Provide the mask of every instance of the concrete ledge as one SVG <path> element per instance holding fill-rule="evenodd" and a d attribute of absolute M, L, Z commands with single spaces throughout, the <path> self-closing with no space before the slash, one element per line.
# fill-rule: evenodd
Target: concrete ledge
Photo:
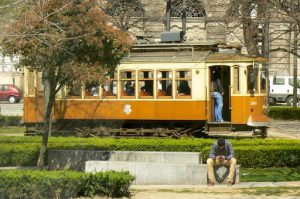
<path fill-rule="evenodd" d="M 196 185 L 207 184 L 207 164 L 171 164 L 159 163 L 139 162 L 117 161 L 87 161 L 85 165 L 85 172 L 91 172 L 96 173 L 96 172 L 112 170 L 121 171 L 128 171 L 137 178 L 133 184 L 140 185 Z M 240 182 L 239 181 L 239 166 L 236 173 L 237 173 L 236 183 Z"/>
<path fill-rule="evenodd" d="M 190 164 L 197 164 L 201 163 L 201 154 L 198 152 L 164 152 L 142 151 L 103 151 L 81 150 L 50 150 L 48 153 L 48 166 L 50 170 L 61 170 L 70 169 L 84 171 L 85 163 L 87 161 L 93 160 L 108 161 L 119 161 L 142 162 L 160 163 L 171 164 L 179 164 L 183 163 Z"/>

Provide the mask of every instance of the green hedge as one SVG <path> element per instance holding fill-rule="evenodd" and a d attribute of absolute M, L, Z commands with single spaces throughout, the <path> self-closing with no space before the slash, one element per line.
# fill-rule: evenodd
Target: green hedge
<path fill-rule="evenodd" d="M 110 197 L 121 197 L 123 196 L 130 197 L 129 187 L 134 180 L 136 178 L 127 171 L 120 172 L 114 171 L 108 171 L 106 172 L 101 172 L 94 174 L 86 174 L 88 175 L 85 180 L 82 195 L 91 197 L 97 195 L 104 195 Z"/>
<path fill-rule="evenodd" d="M 20 199 L 18 198 L 27 199 L 36 199 L 69 198 L 80 196 L 93 196 L 98 195 L 114 197 L 130 196 L 129 187 L 135 178 L 127 172 L 113 172 L 115 171 L 102 172 L 95 174 L 85 174 L 80 172 L 64 171 L 49 171 L 27 170 L 0 170 L 0 198 Z"/>
<path fill-rule="evenodd" d="M 22 116 L 5 116 L 0 114 L 0 126 L 20 126 L 22 122 Z"/>
<path fill-rule="evenodd" d="M 296 167 L 300 165 L 300 147 L 298 143 L 298 146 L 293 145 L 283 146 L 271 146 L 273 145 L 267 146 L 239 146 L 234 148 L 235 156 L 237 158 L 238 164 L 242 164 L 242 167 L 249 168 L 256 168 L 279 167 Z M 205 147 L 202 152 L 203 153 L 202 157 L 204 161 L 209 157 L 210 147 Z"/>
<path fill-rule="evenodd" d="M 276 119 L 291 120 L 300 120 L 300 108 L 296 107 L 271 107 L 268 113 L 269 117 Z"/>
<path fill-rule="evenodd" d="M 199 139 L 195 138 L 189 139 L 151 138 L 138 139 L 128 138 L 121 139 L 107 138 L 78 138 L 70 137 L 66 138 L 60 137 L 50 137 L 48 150 L 69 150 L 73 149 L 84 150 L 96 150 L 119 151 L 170 151 L 193 152 L 202 152 L 203 161 L 205 161 L 209 153 L 209 151 L 215 139 Z M 289 166 L 293 167 L 300 164 L 300 150 L 298 146 L 300 146 L 300 140 L 258 139 L 232 139 L 231 141 L 234 146 L 236 156 L 239 163 L 245 167 L 270 167 Z M 37 161 L 41 139 L 41 137 L 14 137 L 0 136 L 0 143 L 1 147 L 0 154 L 0 166 L 35 166 Z"/>

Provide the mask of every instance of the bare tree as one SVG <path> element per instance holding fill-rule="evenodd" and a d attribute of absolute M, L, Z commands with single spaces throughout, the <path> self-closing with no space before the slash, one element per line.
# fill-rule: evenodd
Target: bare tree
<path fill-rule="evenodd" d="M 297 94 L 297 88 L 299 87 L 299 83 L 297 78 L 298 68 L 298 63 L 297 59 L 300 58 L 299 46 L 300 24 L 300 1 L 298 0 L 270 0 L 270 4 L 272 4 L 273 8 L 277 10 L 282 16 L 287 18 L 289 20 L 290 24 L 288 31 L 292 33 L 293 35 L 292 39 L 290 41 L 291 45 L 290 49 L 282 47 L 271 49 L 271 51 L 280 51 L 287 52 L 293 55 L 293 86 L 294 84 L 293 93 L 293 98 L 292 103 L 294 107 L 297 106 L 298 99 Z"/>

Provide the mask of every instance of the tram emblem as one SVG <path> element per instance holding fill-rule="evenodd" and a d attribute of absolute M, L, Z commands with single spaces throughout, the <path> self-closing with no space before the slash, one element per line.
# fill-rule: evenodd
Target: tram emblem
<path fill-rule="evenodd" d="M 124 104 L 124 113 L 128 115 L 132 112 L 131 105 L 130 104 L 126 104 L 125 106 Z"/>

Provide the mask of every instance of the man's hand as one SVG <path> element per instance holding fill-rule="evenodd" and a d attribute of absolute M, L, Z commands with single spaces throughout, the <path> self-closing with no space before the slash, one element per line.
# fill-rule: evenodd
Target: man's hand
<path fill-rule="evenodd" d="M 220 161 L 224 161 L 225 160 L 225 156 L 217 156 L 217 159 Z"/>

